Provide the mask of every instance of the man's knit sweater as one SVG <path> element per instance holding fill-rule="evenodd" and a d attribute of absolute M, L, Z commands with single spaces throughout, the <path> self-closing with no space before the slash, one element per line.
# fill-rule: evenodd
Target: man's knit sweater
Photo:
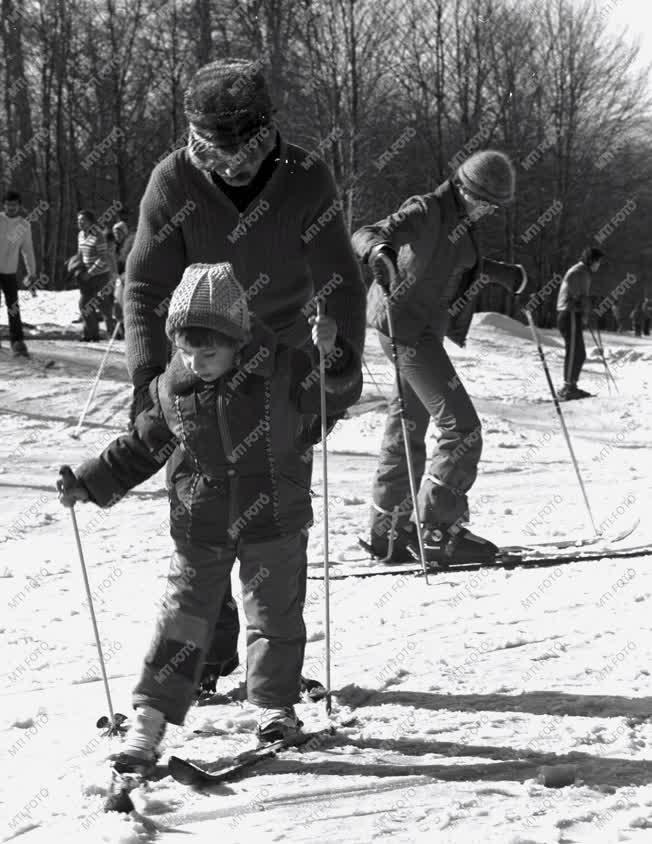
<path fill-rule="evenodd" d="M 361 356 L 365 329 L 365 290 L 341 212 L 341 206 L 330 171 L 322 161 L 281 139 L 279 163 L 267 183 L 241 214 L 210 176 L 190 163 L 185 147 L 172 153 L 155 167 L 141 202 L 137 234 L 128 259 L 125 304 L 128 369 L 135 383 L 166 366 L 167 348 L 164 327 L 169 300 L 187 265 L 194 263 L 231 262 L 247 296 L 249 309 L 270 326 L 285 344 L 299 346 L 309 338 L 309 301 L 319 293 L 327 314 L 337 322 L 338 331 Z"/>

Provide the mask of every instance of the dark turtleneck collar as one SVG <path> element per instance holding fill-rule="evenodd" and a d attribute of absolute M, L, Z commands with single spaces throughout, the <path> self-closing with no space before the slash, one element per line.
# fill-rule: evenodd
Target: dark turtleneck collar
<path fill-rule="evenodd" d="M 277 130 L 276 142 L 273 149 L 263 161 L 255 177 L 248 185 L 240 186 L 232 186 L 228 184 L 215 172 L 211 172 L 212 181 L 229 199 L 235 205 L 239 212 L 243 212 L 262 190 L 273 174 L 280 161 L 280 134 Z"/>

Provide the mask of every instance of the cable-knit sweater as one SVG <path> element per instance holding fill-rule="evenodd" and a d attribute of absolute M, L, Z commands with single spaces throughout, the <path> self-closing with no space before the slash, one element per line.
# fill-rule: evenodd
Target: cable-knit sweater
<path fill-rule="evenodd" d="M 246 292 L 249 309 L 269 325 L 287 345 L 301 346 L 309 336 L 310 301 L 316 294 L 324 303 L 327 314 L 336 320 L 338 331 L 361 356 L 365 330 L 365 289 L 344 221 L 333 178 L 325 163 L 302 149 L 280 140 L 280 160 L 270 179 L 241 214 L 208 174 L 191 164 L 185 147 L 172 153 L 155 167 L 141 202 L 138 229 L 127 263 L 125 306 L 128 369 L 136 384 L 140 374 L 165 369 L 167 350 L 164 326 L 169 300 L 187 265 L 194 263 L 232 262 L 238 280 Z"/>

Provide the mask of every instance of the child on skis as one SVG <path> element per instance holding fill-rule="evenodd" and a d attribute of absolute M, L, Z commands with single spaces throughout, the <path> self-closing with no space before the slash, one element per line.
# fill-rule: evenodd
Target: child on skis
<path fill-rule="evenodd" d="M 320 376 L 307 353 L 280 345 L 271 331 L 247 311 L 247 296 L 235 277 L 231 263 L 189 265 L 170 301 L 165 333 L 177 348 L 165 372 L 153 381 L 150 390 L 154 405 L 137 416 L 133 431 L 110 444 L 100 457 L 84 462 L 73 475 L 67 466 L 57 484 L 64 507 L 86 500 L 108 507 L 167 463 L 171 534 L 175 546 L 163 608 L 133 696 L 135 718 L 122 752 L 113 761 L 121 773 L 144 772 L 157 760 L 166 723 L 182 724 L 194 695 L 206 648 L 210 643 L 215 615 L 226 591 L 234 561 L 238 557 L 247 625 L 247 698 L 258 710 L 258 737 L 266 742 L 293 735 L 302 728 L 292 705 L 298 701 L 306 637 L 302 611 L 305 596 L 307 528 L 312 518 L 309 483 L 310 463 L 304 459 L 305 445 L 298 436 L 303 415 L 320 413 Z M 312 317 L 312 340 L 327 356 L 326 393 L 329 413 L 341 413 L 358 400 L 362 386 L 360 359 L 329 317 Z"/>

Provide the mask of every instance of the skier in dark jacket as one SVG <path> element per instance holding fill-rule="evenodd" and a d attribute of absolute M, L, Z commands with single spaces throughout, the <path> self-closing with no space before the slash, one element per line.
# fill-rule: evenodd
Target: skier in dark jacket
<path fill-rule="evenodd" d="M 147 768 L 155 761 L 166 722 L 182 724 L 192 700 L 212 634 L 216 610 L 224 600 L 234 559 L 238 557 L 247 625 L 247 697 L 259 710 L 259 737 L 268 741 L 292 735 L 301 728 L 292 705 L 298 700 L 306 636 L 302 613 L 305 598 L 307 529 L 312 520 L 309 484 L 310 468 L 303 458 L 304 446 L 300 442 L 302 416 L 316 413 L 320 406 L 319 371 L 305 352 L 280 345 L 274 333 L 249 315 L 245 290 L 236 282 L 231 264 L 188 266 L 170 301 L 166 333 L 178 348 L 166 370 L 150 386 L 153 407 L 137 416 L 133 432 L 112 442 L 98 459 L 89 460 L 58 484 L 64 505 L 86 500 L 109 507 L 132 488 L 153 475 L 167 462 L 171 533 L 175 548 L 164 605 L 134 695 L 135 721 L 116 764 L 122 772 Z M 312 337 L 327 355 L 326 391 L 329 410 L 340 414 L 360 397 L 362 382 L 359 355 L 339 333 L 332 317 L 313 318 Z"/>
<path fill-rule="evenodd" d="M 306 304 L 318 293 L 342 335 L 361 357 L 365 330 L 365 290 L 343 218 L 333 178 L 325 163 L 317 156 L 285 141 L 274 123 L 274 110 L 259 63 L 225 59 L 199 68 L 185 94 L 184 106 L 189 125 L 189 145 L 170 154 L 155 167 L 141 202 L 136 237 L 127 262 L 125 297 L 125 325 L 127 364 L 134 386 L 133 417 L 150 403 L 148 384 L 166 367 L 167 345 L 164 328 L 168 301 L 185 267 L 194 262 L 231 262 L 238 277 L 250 279 L 246 297 L 251 311 L 266 323 L 285 344 L 299 348 L 310 343 Z M 206 693 L 215 688 L 215 677 L 227 675 L 237 667 L 238 613 L 229 591 L 216 621 L 215 647 L 210 650 L 202 685 Z M 307 442 L 319 440 L 320 421 L 305 419 Z"/>
<path fill-rule="evenodd" d="M 375 278 L 368 295 L 368 324 L 378 330 L 383 351 L 392 358 L 383 289 L 390 285 L 390 297 L 417 487 L 426 465 L 425 435 L 431 418 L 439 429 L 439 439 L 418 498 L 419 514 L 425 527 L 429 558 L 437 560 L 470 556 L 475 560 L 494 557 L 497 546 L 470 533 L 462 524 L 468 516 L 467 493 L 475 479 L 482 449 L 481 422 L 444 348 L 444 335 L 463 346 L 473 314 L 476 296 L 486 280 L 478 276 L 483 264 L 474 235 L 473 222 L 484 213 L 513 201 L 515 172 L 506 155 L 489 149 L 472 155 L 457 170 L 452 179 L 443 183 L 432 193 L 411 197 L 395 212 L 379 222 L 360 228 L 353 236 L 353 246 L 362 261 L 370 265 Z M 416 545 L 407 461 L 402 436 L 396 388 L 389 409 L 373 491 L 370 546 L 373 553 L 389 562 L 408 559 L 407 546 Z"/>
<path fill-rule="evenodd" d="M 636 303 L 630 314 L 630 318 L 635 336 L 640 337 L 642 333 L 643 323 L 643 312 L 641 303 Z"/>

